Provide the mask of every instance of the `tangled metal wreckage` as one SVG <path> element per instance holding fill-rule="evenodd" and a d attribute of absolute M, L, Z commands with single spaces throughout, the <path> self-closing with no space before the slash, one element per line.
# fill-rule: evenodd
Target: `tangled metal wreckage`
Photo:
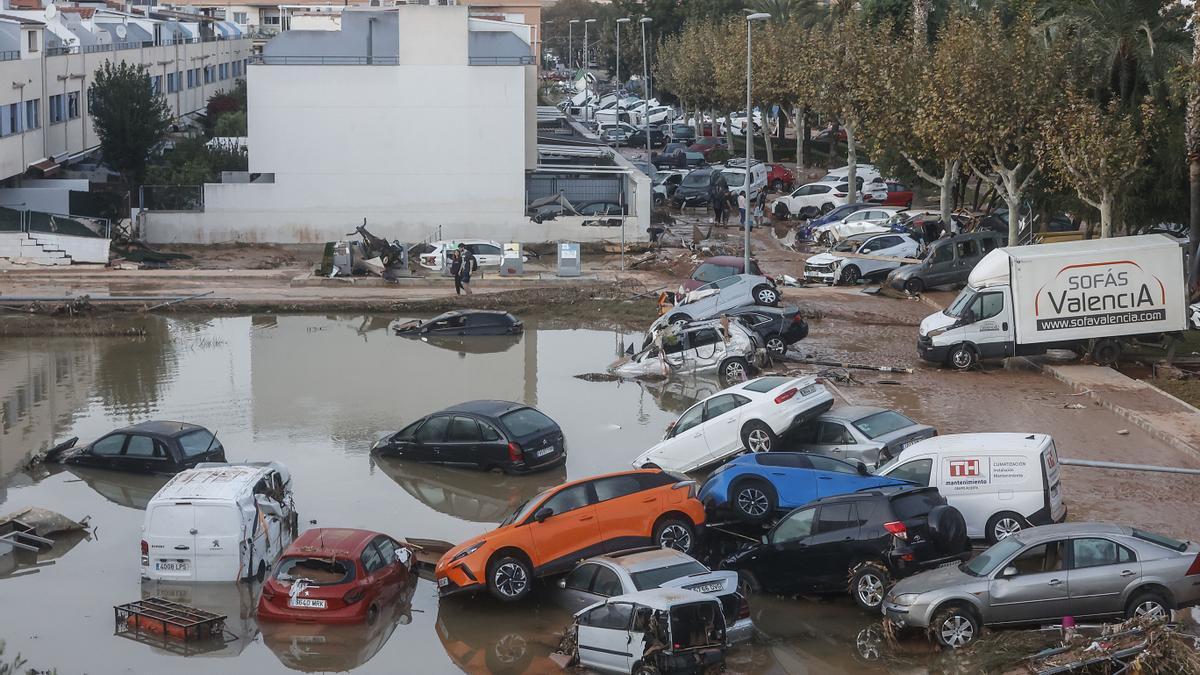
<path fill-rule="evenodd" d="M 348 277 L 354 275 L 376 275 L 389 280 L 410 275 L 408 250 L 406 246 L 398 241 L 389 241 L 371 234 L 366 228 L 366 220 L 354 229 L 362 240 L 348 240 L 326 243 L 318 275 L 328 277 Z"/>

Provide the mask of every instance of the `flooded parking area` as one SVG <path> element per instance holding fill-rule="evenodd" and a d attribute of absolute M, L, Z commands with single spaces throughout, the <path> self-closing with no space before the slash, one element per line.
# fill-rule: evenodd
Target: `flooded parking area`
<path fill-rule="evenodd" d="M 60 466 L 25 467 L 28 456 L 75 435 L 86 443 L 113 429 L 152 418 L 198 423 L 216 432 L 230 461 L 277 460 L 291 469 L 301 527 L 348 526 L 453 542 L 486 531 L 530 495 L 565 480 L 626 468 L 635 456 L 660 438 L 666 425 L 695 400 L 720 388 L 715 382 L 685 380 L 651 384 L 583 381 L 575 375 L 602 371 L 634 337 L 622 331 L 547 329 L 530 322 L 521 337 L 431 343 L 394 337 L 387 329 L 390 316 L 261 316 L 136 319 L 141 338 L 8 338 L 0 342 L 0 514 L 40 505 L 76 519 L 90 517 L 92 536 L 66 539 L 36 562 L 0 572 L 0 639 L 34 665 L 67 673 L 335 672 L 540 673 L 557 670 L 547 659 L 570 616 L 544 593 L 516 608 L 482 598 L 439 603 L 433 583 L 422 578 L 371 627 L 257 623 L 257 584 L 171 584 L 139 580 L 138 555 L 144 508 L 166 478 Z M 368 449 L 377 438 L 422 415 L 468 399 L 504 398 L 537 406 L 558 422 L 566 432 L 569 456 L 565 466 L 531 476 L 509 476 L 372 458 Z M 156 595 L 227 615 L 225 642 L 185 654 L 166 644 L 146 644 L 114 634 L 113 606 Z M 854 632 L 838 628 L 809 647 L 798 646 L 784 658 L 805 661 L 807 650 L 819 652 L 822 661 L 853 672 Z M 731 653 L 730 669 L 736 672 L 813 672 L 780 665 L 774 650 L 760 646 Z M 789 601 L 799 615 L 821 624 L 831 607 Z M 871 620 L 842 603 L 832 605 L 850 621 L 868 626 Z M 802 646 L 810 637 L 784 635 L 782 641 Z"/>

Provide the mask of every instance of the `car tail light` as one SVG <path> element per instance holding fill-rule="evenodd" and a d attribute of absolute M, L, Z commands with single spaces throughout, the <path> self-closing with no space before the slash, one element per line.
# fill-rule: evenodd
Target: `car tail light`
<path fill-rule="evenodd" d="M 1200 575 L 1200 554 L 1197 554 L 1197 556 L 1193 561 L 1189 568 L 1185 574 L 1185 576 L 1193 576 Z"/>
<path fill-rule="evenodd" d="M 739 596 L 740 602 L 737 615 L 738 619 L 748 618 L 750 615 L 750 607 L 747 599 L 743 596 Z"/>
<path fill-rule="evenodd" d="M 272 600 L 276 595 L 276 593 L 272 583 L 269 581 L 262 585 L 262 596 L 268 600 Z"/>
<path fill-rule="evenodd" d="M 835 191 L 834 196 L 839 198 L 843 198 L 847 196 L 847 193 L 836 192 Z"/>
<path fill-rule="evenodd" d="M 351 605 L 363 599 L 365 593 L 363 588 L 359 587 L 355 587 L 345 593 L 342 599 L 346 605 Z"/>
<path fill-rule="evenodd" d="M 804 320 L 802 316 L 798 313 L 792 318 L 792 323 L 803 323 Z"/>
<path fill-rule="evenodd" d="M 885 530 L 899 538 L 907 540 L 907 529 L 904 523 L 899 521 L 893 521 L 884 524 Z"/>
<path fill-rule="evenodd" d="M 690 480 L 683 480 L 672 485 L 672 489 L 682 489 L 686 488 L 688 491 L 688 498 L 695 498 L 697 494 L 697 482 Z"/>
<path fill-rule="evenodd" d="M 140 545 L 141 556 L 147 556 L 149 551 L 148 543 L 145 540 L 141 540 Z"/>
<path fill-rule="evenodd" d="M 508 454 L 510 461 L 518 462 L 523 460 L 523 451 L 519 444 L 515 442 L 510 442 L 508 445 Z"/>
<path fill-rule="evenodd" d="M 798 393 L 798 389 L 793 387 L 777 396 L 773 401 L 777 404 L 781 404 L 791 399 Z"/>

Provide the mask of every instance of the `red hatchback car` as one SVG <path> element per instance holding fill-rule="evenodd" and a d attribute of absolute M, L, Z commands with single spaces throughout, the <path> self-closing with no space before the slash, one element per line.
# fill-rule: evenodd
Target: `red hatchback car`
<path fill-rule="evenodd" d="M 791 190 L 794 183 L 794 177 L 793 173 L 781 164 L 776 163 L 768 165 L 769 170 L 767 182 L 771 189 L 776 192 L 781 192 L 785 190 Z"/>
<path fill-rule="evenodd" d="M 383 534 L 366 530 L 319 528 L 306 531 L 287 548 L 264 584 L 257 611 L 260 620 L 341 623 L 374 622 L 385 604 L 393 601 L 410 582 L 416 558 L 408 547 Z"/>

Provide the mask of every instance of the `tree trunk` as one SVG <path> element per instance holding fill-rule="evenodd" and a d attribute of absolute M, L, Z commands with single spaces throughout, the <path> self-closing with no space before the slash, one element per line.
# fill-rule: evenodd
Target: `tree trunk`
<path fill-rule="evenodd" d="M 1103 194 L 1099 205 L 1100 219 L 1100 238 L 1109 238 L 1113 236 L 1113 196 L 1107 189 Z"/>
<path fill-rule="evenodd" d="M 769 164 L 774 163 L 774 156 L 772 138 L 773 135 L 769 126 L 771 120 L 765 112 L 763 116 L 764 122 L 763 133 L 765 146 L 766 162 Z M 752 127 L 752 117 L 748 121 L 748 129 Z M 768 106 L 764 105 L 760 107 L 765 111 L 769 110 Z"/>
<path fill-rule="evenodd" d="M 928 26 L 930 7 L 930 0 L 913 0 L 912 14 L 913 22 L 913 48 L 915 53 L 923 53 L 926 49 L 928 45 Z"/>
<path fill-rule="evenodd" d="M 1005 190 L 1005 202 L 1008 208 L 1008 245 L 1013 246 L 1019 244 L 1020 199 L 1018 195 L 1013 195 L 1010 190 Z"/>
<path fill-rule="evenodd" d="M 847 135 L 847 164 L 848 168 L 847 177 L 847 203 L 853 203 L 859 201 L 861 196 L 857 189 L 857 161 L 855 143 L 855 130 L 852 124 L 847 124 L 843 126 Z"/>
<path fill-rule="evenodd" d="M 1193 33 L 1192 80 L 1189 85 L 1186 112 L 1186 128 L 1185 137 L 1188 167 L 1190 208 L 1189 215 L 1190 234 L 1189 247 L 1191 253 L 1188 280 L 1189 289 L 1195 288 L 1200 274 L 1200 257 L 1198 253 L 1200 245 L 1200 83 L 1196 79 L 1196 73 L 1200 71 L 1200 29 L 1195 29 L 1200 23 L 1200 3 L 1195 3 L 1193 13 Z"/>
<path fill-rule="evenodd" d="M 732 112 L 726 112 L 725 115 L 726 122 L 725 122 L 727 146 L 730 154 L 734 155 L 734 138 L 733 131 Z"/>
<path fill-rule="evenodd" d="M 958 160 L 944 160 L 943 165 L 944 170 L 940 185 L 940 200 L 939 204 L 941 221 L 945 230 L 950 232 L 951 224 L 951 215 L 953 204 L 954 187 L 958 172 Z"/>
<path fill-rule="evenodd" d="M 803 170 L 804 166 L 804 146 L 803 131 L 804 125 L 801 107 L 796 107 L 793 112 L 793 123 L 796 147 L 795 159 L 798 182 L 803 182 L 800 178 L 799 172 Z"/>

